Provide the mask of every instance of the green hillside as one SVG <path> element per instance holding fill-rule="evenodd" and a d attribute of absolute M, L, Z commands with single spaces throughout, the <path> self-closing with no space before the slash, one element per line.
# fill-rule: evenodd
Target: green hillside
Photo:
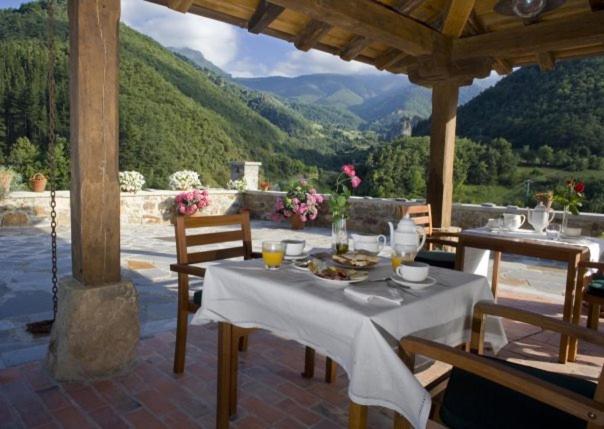
<path fill-rule="evenodd" d="M 318 167 L 330 170 L 337 162 L 336 150 L 349 150 L 355 142 L 309 121 L 300 113 L 272 97 L 242 88 L 207 68 L 202 69 L 190 61 L 174 54 L 149 38 L 122 24 L 120 54 L 120 170 L 136 169 L 146 176 L 148 187 L 165 187 L 168 175 L 179 169 L 189 168 L 200 172 L 204 184 L 223 185 L 228 178 L 230 160 L 252 159 L 263 162 L 264 173 L 271 181 L 283 180 L 303 174 L 317 177 Z M 17 9 L 0 10 L 0 152 L 0 159 L 8 157 L 18 137 L 28 137 L 37 148 L 42 159 L 46 152 L 46 15 L 43 3 L 28 3 Z M 59 116 L 58 133 L 65 138 L 69 136 L 68 123 L 67 41 L 68 31 L 65 2 L 61 2 L 61 7 L 57 14 L 57 39 L 58 61 L 56 74 Z"/>
<path fill-rule="evenodd" d="M 478 140 L 486 140 L 497 137 L 504 137 L 519 149 L 526 147 L 534 149 L 547 145 L 555 149 L 571 149 L 586 156 L 590 154 L 604 156 L 604 58 L 590 59 L 560 62 L 552 72 L 540 72 L 537 67 L 523 68 L 502 79 L 499 83 L 460 108 L 458 115 L 458 134 Z M 424 122 L 417 127 L 417 134 L 427 133 L 428 127 Z"/>

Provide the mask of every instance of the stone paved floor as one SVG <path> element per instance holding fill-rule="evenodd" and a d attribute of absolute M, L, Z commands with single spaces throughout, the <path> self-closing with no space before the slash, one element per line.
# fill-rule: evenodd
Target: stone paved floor
<path fill-rule="evenodd" d="M 0 428 L 143 428 L 215 428 L 216 382 L 216 325 L 191 326 L 188 339 L 186 372 L 179 377 L 171 373 L 175 334 L 170 331 L 147 336 L 139 344 L 136 365 L 130 374 L 109 379 L 84 383 L 57 383 L 48 376 L 41 362 L 37 361 L 0 370 Z M 335 384 L 329 385 L 322 382 L 324 360 L 318 356 L 315 380 L 305 380 L 299 375 L 303 361 L 303 348 L 295 342 L 283 340 L 260 330 L 251 335 L 249 351 L 241 354 L 238 416 L 230 426 L 236 429 L 280 428 L 285 429 L 309 428 L 324 429 L 347 427 L 347 377 L 340 368 Z M 603 352 L 582 344 L 577 362 L 564 365 L 556 364 L 557 336 L 519 324 L 506 322 L 505 327 L 511 342 L 499 355 L 504 358 L 523 363 L 531 362 L 535 365 L 549 370 L 570 373 L 595 381 L 604 361 Z M 505 290 L 499 302 L 525 307 L 545 314 L 557 314 L 558 307 L 544 299 L 528 302 L 525 297 L 513 297 Z M 392 415 L 388 410 L 372 407 L 369 412 L 368 427 L 373 428 L 390 428 Z M 447 368 L 437 364 L 417 375 L 423 383 L 431 380 Z"/>
<path fill-rule="evenodd" d="M 0 228 L 0 369 L 40 358 L 46 354 L 47 337 L 33 338 L 23 330 L 26 323 L 51 318 L 50 269 L 49 231 L 45 229 L 27 228 Z M 167 268 L 175 261 L 175 250 L 173 227 L 166 225 L 149 225 L 135 226 L 129 225 L 122 228 L 122 263 L 123 275 L 134 282 L 140 296 L 140 316 L 144 335 L 174 329 L 176 278 Z M 539 296 L 546 294 L 551 301 L 561 301 L 565 272 L 559 264 L 531 259 L 505 258 L 501 270 L 501 287 Z M 329 230 L 321 228 L 307 228 L 302 231 L 292 231 L 284 224 L 280 226 L 270 222 L 252 221 L 254 249 L 259 250 L 261 241 L 266 239 L 292 237 L 305 239 L 312 247 L 326 247 L 330 245 Z M 59 232 L 59 277 L 70 275 L 70 231 L 62 228 Z"/>

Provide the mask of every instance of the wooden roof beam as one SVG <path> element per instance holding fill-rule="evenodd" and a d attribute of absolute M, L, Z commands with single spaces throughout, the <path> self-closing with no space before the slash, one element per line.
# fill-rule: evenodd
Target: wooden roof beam
<path fill-rule="evenodd" d="M 182 13 L 186 13 L 190 8 L 193 2 L 193 0 L 168 0 L 167 6 L 171 9 L 178 11 Z"/>
<path fill-rule="evenodd" d="M 604 42 L 604 11 L 582 13 L 568 18 L 542 22 L 529 26 L 518 27 L 511 29 L 488 33 L 454 40 L 452 44 L 452 61 L 480 57 L 511 57 L 525 55 L 535 55 L 540 52 L 547 52 L 574 48 Z"/>
<path fill-rule="evenodd" d="M 333 26 L 342 28 L 356 35 L 360 35 L 406 52 L 411 55 L 427 55 L 438 54 L 444 51 L 447 41 L 441 34 L 414 20 L 406 17 L 378 3 L 367 0 L 351 0 L 347 1 L 335 0 L 271 0 L 271 2 L 306 15 L 313 19 L 327 23 Z"/>
<path fill-rule="evenodd" d="M 555 65 L 555 59 L 554 55 L 550 52 L 542 52 L 537 55 L 537 62 L 539 65 L 541 71 L 550 71 L 554 69 Z"/>
<path fill-rule="evenodd" d="M 321 21 L 313 19 L 312 18 L 296 37 L 293 44 L 299 49 L 303 51 L 307 51 L 314 47 L 325 34 L 327 34 L 332 27 L 331 25 Z"/>
<path fill-rule="evenodd" d="M 456 82 L 460 85 L 466 85 L 475 78 L 484 78 L 489 76 L 492 68 L 492 60 L 483 58 L 476 58 L 468 60 L 451 63 L 441 61 L 432 57 L 427 57 L 423 58 L 419 58 L 417 64 L 408 67 L 408 76 L 411 82 L 421 85 L 428 86 L 440 83 L 444 81 Z"/>
<path fill-rule="evenodd" d="M 392 5 L 394 9 L 403 14 L 408 15 L 411 13 L 426 0 L 395 0 Z"/>
<path fill-rule="evenodd" d="M 249 22 L 248 23 L 248 31 L 255 34 L 259 34 L 271 24 L 284 11 L 283 7 L 270 3 L 265 0 L 260 0 L 259 4 Z"/>
<path fill-rule="evenodd" d="M 448 10 L 443 24 L 442 33 L 447 36 L 459 39 L 474 8 L 475 0 L 450 0 Z"/>
<path fill-rule="evenodd" d="M 384 53 L 379 56 L 375 59 L 375 66 L 380 70 L 384 70 L 397 63 L 404 58 L 408 56 L 407 54 L 397 49 L 392 48 L 388 50 Z"/>
<path fill-rule="evenodd" d="M 507 75 L 511 73 L 512 73 L 513 69 L 512 63 L 509 61 L 505 59 L 495 59 L 493 63 L 493 69 L 500 75 Z"/>
<path fill-rule="evenodd" d="M 369 39 L 363 36 L 354 36 L 348 43 L 340 52 L 340 58 L 346 61 L 350 61 L 356 57 L 366 48 L 373 42 Z"/>

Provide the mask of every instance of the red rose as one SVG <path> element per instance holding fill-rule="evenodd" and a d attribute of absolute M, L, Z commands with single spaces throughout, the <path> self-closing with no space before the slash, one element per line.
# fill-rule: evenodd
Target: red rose
<path fill-rule="evenodd" d="M 583 193 L 585 189 L 585 184 L 582 182 L 577 182 L 575 185 L 574 190 L 578 193 Z"/>

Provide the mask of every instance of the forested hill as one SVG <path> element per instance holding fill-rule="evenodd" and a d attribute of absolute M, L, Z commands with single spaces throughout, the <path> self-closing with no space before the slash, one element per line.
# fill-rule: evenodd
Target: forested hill
<path fill-rule="evenodd" d="M 493 138 L 503 137 L 512 143 L 515 148 L 520 149 L 526 146 L 534 149 L 547 145 L 555 149 L 572 148 L 573 150 L 603 156 L 604 152 L 604 57 L 560 62 L 553 71 L 542 72 L 536 67 L 523 68 L 513 73 L 459 109 L 458 116 L 458 135 L 478 140 L 487 141 Z M 420 123 L 416 129 L 416 134 L 424 134 L 428 132 L 427 123 Z"/>
<path fill-rule="evenodd" d="M 192 169 L 200 173 L 204 184 L 224 186 L 228 176 L 230 161 L 244 159 L 264 162 L 264 171 L 269 179 L 286 179 L 303 173 L 312 176 L 317 174 L 317 167 L 308 168 L 307 163 L 328 169 L 337 149 L 346 150 L 347 140 L 339 139 L 337 133 L 316 126 L 302 115 L 273 97 L 243 88 L 206 69 L 201 69 L 190 61 L 169 51 L 151 39 L 122 24 L 120 37 L 120 170 L 135 169 L 144 174 L 150 187 L 165 187 L 169 174 L 182 169 Z M 23 4 L 19 9 L 0 10 L 0 164 L 9 161 L 17 139 L 26 137 L 35 145 L 34 152 L 27 150 L 28 156 L 43 165 L 46 154 L 46 107 L 47 91 L 46 14 L 44 2 Z M 60 0 L 57 15 L 57 97 L 59 114 L 58 132 L 65 140 L 69 135 L 68 76 L 67 71 L 68 25 L 64 0 Z M 68 141 L 63 149 L 68 153 Z"/>

